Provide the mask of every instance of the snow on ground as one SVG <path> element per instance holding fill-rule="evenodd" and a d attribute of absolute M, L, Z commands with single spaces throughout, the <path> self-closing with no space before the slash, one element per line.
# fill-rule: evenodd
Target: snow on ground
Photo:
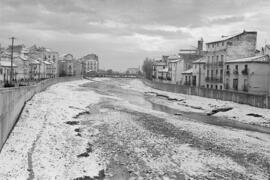
<path fill-rule="evenodd" d="M 242 114 L 245 113 L 244 105 L 193 96 L 178 94 L 156 90 L 146 86 L 140 80 L 118 81 L 110 81 L 106 78 L 102 78 L 95 85 L 79 86 L 89 81 L 84 80 L 62 83 L 52 86 L 45 91 L 34 96 L 32 100 L 27 103 L 21 117 L 4 147 L 0 155 L 0 179 L 71 179 L 87 176 L 91 177 L 96 176 L 104 169 L 106 176 L 116 179 L 128 179 L 128 177 L 135 179 L 164 179 L 169 178 L 180 179 L 184 177 L 192 179 L 268 179 L 269 173 L 270 139 L 268 134 L 242 130 L 192 121 L 188 118 L 158 111 L 145 104 L 144 97 L 141 93 L 134 94 L 133 90 L 142 92 L 152 91 L 180 99 L 185 99 L 186 105 L 176 104 L 180 102 L 167 101 L 158 97 L 153 98 L 156 102 L 185 111 L 204 112 L 211 110 L 215 106 L 227 106 L 233 104 L 235 109 L 240 108 Z M 114 88 L 111 84 L 125 88 L 133 91 L 124 91 Z M 193 108 L 189 105 L 196 106 L 202 105 L 203 110 Z M 69 121 L 79 123 L 73 126 L 65 123 Z M 100 95 L 107 91 L 109 95 Z M 226 112 L 223 116 L 229 116 Z M 136 101 L 131 100 L 136 97 Z"/>
<path fill-rule="evenodd" d="M 74 120 L 74 116 L 80 112 L 84 111 L 89 104 L 99 102 L 101 96 L 91 91 L 85 91 L 77 86 L 89 81 L 83 80 L 61 83 L 52 86 L 47 90 L 36 95 L 26 105 L 21 117 L 2 150 L 0 157 L 0 179 L 25 179 L 29 178 L 44 179 L 71 179 L 85 175 L 90 176 L 96 176 L 102 168 L 98 163 L 97 154 L 92 152 L 87 159 L 83 158 L 77 158 L 77 155 L 83 153 L 87 145 L 87 139 L 81 138 L 75 135 L 74 128 L 64 122 Z"/>
<path fill-rule="evenodd" d="M 145 85 L 141 80 L 135 80 L 129 81 L 129 84 L 122 84 L 122 88 L 135 90 L 142 92 L 153 92 L 168 96 L 171 98 L 183 99 L 183 101 L 178 102 L 170 103 L 171 108 L 172 105 L 182 111 L 195 112 L 202 112 L 206 113 L 216 108 L 225 107 L 232 107 L 233 109 L 229 111 L 225 112 L 219 112 L 213 116 L 226 117 L 238 121 L 246 123 L 259 125 L 267 127 L 270 127 L 270 116 L 269 109 L 257 108 L 252 106 L 241 104 L 236 103 L 229 101 L 225 101 L 214 99 L 195 96 L 183 94 L 175 93 L 154 89 Z M 246 116 L 251 113 L 262 115 L 262 117 Z M 164 103 L 164 101 L 159 102 L 156 98 L 155 103 Z M 197 109 L 197 107 L 201 107 L 203 109 Z"/>

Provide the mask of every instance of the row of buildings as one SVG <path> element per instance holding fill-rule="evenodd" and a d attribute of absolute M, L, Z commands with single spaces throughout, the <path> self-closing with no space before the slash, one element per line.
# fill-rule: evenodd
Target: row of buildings
<path fill-rule="evenodd" d="M 259 50 L 256 49 L 257 39 L 257 32 L 244 31 L 240 33 L 232 36 L 224 37 L 215 41 L 206 43 L 206 51 L 203 47 L 204 45 L 202 39 L 198 41 L 198 45 L 196 49 L 182 49 L 177 55 L 169 56 L 163 56 L 160 58 L 154 60 L 153 66 L 152 77 L 153 81 L 205 88 L 220 90 L 241 91 L 256 94 L 269 94 L 270 92 L 270 45 L 266 45 Z"/>
<path fill-rule="evenodd" d="M 97 54 L 89 54 L 81 58 L 76 58 L 71 54 L 67 54 L 59 55 L 59 53 L 50 49 L 42 47 L 38 47 L 34 45 L 28 48 L 23 45 L 17 45 L 13 46 L 13 49 L 10 45 L 8 48 L 0 48 L 0 86 L 10 81 L 12 75 L 12 80 L 17 82 L 18 81 L 38 80 L 43 79 L 52 78 L 62 76 L 71 76 L 82 75 L 87 73 L 93 71 L 97 72 L 99 68 L 99 60 Z M 11 54 L 13 54 L 13 62 L 11 65 Z M 13 72 L 11 75 L 11 71 Z"/>

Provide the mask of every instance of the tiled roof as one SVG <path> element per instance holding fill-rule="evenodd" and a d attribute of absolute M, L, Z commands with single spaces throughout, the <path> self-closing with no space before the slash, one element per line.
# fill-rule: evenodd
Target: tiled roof
<path fill-rule="evenodd" d="M 244 58 L 232 60 L 226 61 L 226 63 L 269 63 L 269 56 L 267 55 L 261 55 L 259 56 L 255 56 Z"/>

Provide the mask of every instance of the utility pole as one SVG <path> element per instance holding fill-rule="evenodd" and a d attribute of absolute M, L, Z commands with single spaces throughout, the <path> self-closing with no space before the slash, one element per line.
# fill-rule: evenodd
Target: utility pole
<path fill-rule="evenodd" d="M 10 83 L 12 86 L 13 78 L 13 49 L 15 37 L 12 37 L 10 38 L 12 42 L 11 47 L 11 63 L 10 78 Z"/>

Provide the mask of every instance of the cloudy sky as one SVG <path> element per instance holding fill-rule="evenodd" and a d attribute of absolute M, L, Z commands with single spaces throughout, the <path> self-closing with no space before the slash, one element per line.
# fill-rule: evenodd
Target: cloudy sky
<path fill-rule="evenodd" d="M 78 57 L 91 53 L 98 53 L 102 68 L 120 70 L 124 70 L 129 67 L 138 67 L 142 62 L 145 57 L 157 57 L 163 54 L 175 54 L 182 48 L 191 48 L 197 44 L 197 40 L 203 37 L 205 42 L 219 39 L 221 35 L 229 35 L 241 32 L 244 30 L 251 31 L 258 31 L 258 43 L 257 47 L 259 48 L 267 42 L 270 43 L 270 0 L 0 0 L 0 42 L 2 46 L 6 46 L 10 44 L 9 36 L 15 36 L 17 39 L 15 43 L 29 46 L 35 44 L 53 49 L 61 53 L 71 53 Z"/>

